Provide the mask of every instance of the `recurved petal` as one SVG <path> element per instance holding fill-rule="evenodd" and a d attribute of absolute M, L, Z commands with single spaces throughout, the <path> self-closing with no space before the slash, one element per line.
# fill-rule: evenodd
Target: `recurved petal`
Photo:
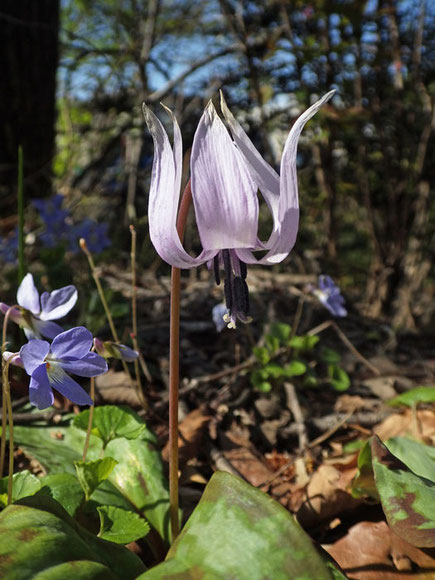
<path fill-rule="evenodd" d="M 19 354 L 27 374 L 32 375 L 35 369 L 42 364 L 50 349 L 50 346 L 48 342 L 39 339 L 30 340 L 30 341 L 21 347 Z"/>
<path fill-rule="evenodd" d="M 210 100 L 200 121 L 194 137 L 191 158 L 191 174 L 193 199 L 199 233 L 204 250 L 216 250 L 236 248 L 256 248 L 258 221 L 258 208 L 257 187 L 251 177 L 243 157 L 232 141 L 229 134 Z"/>
<path fill-rule="evenodd" d="M 40 311 L 40 307 L 39 294 L 35 286 L 32 274 L 28 273 L 23 279 L 18 289 L 17 294 L 17 301 L 19 305 L 33 313 L 33 314 L 38 315 Z"/>
<path fill-rule="evenodd" d="M 242 127 L 235 118 L 229 109 L 224 98 L 221 90 L 221 109 L 225 119 L 226 120 L 235 143 L 250 167 L 253 178 L 264 197 L 273 215 L 277 214 L 280 185 L 280 178 L 276 171 L 263 159 Z"/>
<path fill-rule="evenodd" d="M 29 390 L 29 399 L 31 404 L 35 406 L 40 410 L 46 409 L 53 404 L 54 399 L 47 373 L 46 365 L 42 364 L 34 370 L 30 381 Z"/>
<path fill-rule="evenodd" d="M 92 346 L 92 333 L 84 327 L 76 327 L 59 334 L 54 338 L 51 347 L 51 358 L 61 361 L 65 358 L 69 361 L 71 357 L 78 359 L 83 358 L 90 350 Z"/>
<path fill-rule="evenodd" d="M 173 121 L 174 133 L 174 150 L 172 150 L 167 134 L 160 121 L 144 103 L 143 112 L 145 120 L 154 142 L 154 155 L 149 196 L 149 204 L 148 213 L 150 236 L 152 242 L 160 257 L 171 265 L 180 268 L 190 268 L 198 266 L 213 258 L 216 252 L 203 252 L 196 258 L 191 257 L 184 249 L 180 241 L 176 228 L 176 224 L 181 185 L 182 163 L 182 141 L 180 129 L 174 115 L 170 113 Z"/>
<path fill-rule="evenodd" d="M 314 104 L 297 119 L 290 132 L 285 145 L 281 163 L 280 190 L 277 227 L 275 226 L 270 238 L 265 244 L 269 250 L 263 258 L 257 260 L 251 253 L 244 250 L 237 250 L 238 257 L 247 263 L 273 264 L 278 263 L 287 257 L 294 245 L 297 236 L 299 216 L 297 170 L 296 159 L 298 141 L 303 128 L 307 121 L 312 118 L 322 105 L 330 99 L 335 91 L 330 91 Z"/>
<path fill-rule="evenodd" d="M 44 292 L 41 296 L 41 303 L 42 309 L 39 318 L 42 320 L 54 320 L 64 317 L 72 309 L 76 302 L 78 295 L 77 290 L 73 284 L 54 291 L 50 293 Z"/>

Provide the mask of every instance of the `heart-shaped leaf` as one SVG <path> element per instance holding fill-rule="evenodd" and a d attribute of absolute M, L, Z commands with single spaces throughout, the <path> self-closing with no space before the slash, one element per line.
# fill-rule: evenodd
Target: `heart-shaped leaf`
<path fill-rule="evenodd" d="M 85 492 L 86 500 L 88 500 L 94 491 L 103 481 L 107 479 L 117 464 L 117 461 L 110 457 L 106 457 L 93 461 L 76 461 L 74 462 L 79 482 Z"/>
<path fill-rule="evenodd" d="M 94 408 L 92 427 L 92 434 L 100 438 L 103 442 L 104 449 L 109 442 L 117 438 L 136 439 L 145 428 L 145 423 L 134 411 L 127 407 L 108 405 Z M 87 409 L 75 417 L 73 423 L 76 428 L 87 431 L 90 411 Z"/>
<path fill-rule="evenodd" d="M 255 580 L 268 578 L 276 580 L 303 578 L 321 580 L 331 580 L 334 576 L 313 546 L 311 540 L 299 526 L 287 510 L 267 495 L 236 477 L 227 473 L 218 472 L 213 475 L 199 503 L 167 555 L 166 561 L 140 576 L 140 580 L 171 578 L 182 578 L 186 580 L 200 578 L 249 578 Z"/>
<path fill-rule="evenodd" d="M 98 536 L 104 539 L 121 544 L 127 544 L 146 536 L 150 529 L 149 524 L 136 513 L 112 506 L 101 506 L 97 508 L 100 518 L 100 530 Z"/>
<path fill-rule="evenodd" d="M 41 487 L 41 481 L 27 470 L 13 474 L 12 493 L 12 500 L 13 502 L 24 497 L 34 495 Z M 5 506 L 7 505 L 8 491 L 8 477 L 0 478 L 0 505 Z"/>
<path fill-rule="evenodd" d="M 67 512 L 70 516 L 74 516 L 77 510 L 84 501 L 85 497 L 82 487 L 75 476 L 69 473 L 56 473 L 54 474 L 48 475 L 41 479 L 41 494 L 48 495 L 57 501 Z"/>

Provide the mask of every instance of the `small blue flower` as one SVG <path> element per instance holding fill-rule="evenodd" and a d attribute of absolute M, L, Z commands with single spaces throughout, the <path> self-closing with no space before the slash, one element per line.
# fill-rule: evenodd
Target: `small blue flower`
<path fill-rule="evenodd" d="M 213 307 L 212 311 L 212 315 L 213 321 L 216 327 L 217 332 L 221 332 L 225 328 L 227 324 L 227 320 L 228 310 L 224 303 L 219 303 Z"/>
<path fill-rule="evenodd" d="M 12 234 L 5 238 L 0 238 L 0 256 L 3 261 L 7 263 L 14 263 L 17 261 L 18 245 L 18 227 Z"/>
<path fill-rule="evenodd" d="M 318 279 L 318 288 L 313 288 L 312 292 L 329 311 L 334 316 L 339 317 L 343 317 L 347 316 L 347 311 L 344 305 L 344 299 L 339 288 L 328 275 L 320 275 Z"/>
<path fill-rule="evenodd" d="M 26 372 L 31 378 L 29 388 L 29 395 L 30 403 L 42 410 L 52 405 L 54 400 L 52 389 L 53 387 L 73 403 L 80 405 L 92 405 L 93 401 L 80 385 L 66 373 L 70 373 L 85 377 L 94 377 L 105 373 L 108 367 L 106 361 L 99 355 L 90 351 L 92 344 L 92 335 L 85 327 L 76 327 L 60 334 L 55 337 L 51 345 L 45 341 L 37 339 L 30 341 L 20 349 L 19 355 Z"/>
<path fill-rule="evenodd" d="M 23 328 L 28 339 L 45 337 L 52 339 L 57 335 L 63 332 L 63 328 L 52 321 L 63 317 L 72 309 L 76 302 L 78 296 L 76 287 L 72 285 L 61 288 L 50 293 L 44 292 L 40 297 L 38 291 L 35 286 L 32 274 L 28 273 L 23 279 L 18 289 L 17 296 L 17 301 L 19 308 L 13 307 L 10 315 L 10 319 Z M 10 307 L 0 301 L 0 310 L 4 315 L 8 311 Z"/>
<path fill-rule="evenodd" d="M 87 246 L 90 251 L 94 253 L 99 253 L 111 245 L 111 242 L 107 235 L 108 227 L 108 223 L 103 223 L 99 224 L 90 219 L 85 219 L 85 220 L 72 228 L 69 233 L 69 247 L 71 251 L 76 252 L 78 249 L 78 243 L 79 239 L 84 238 L 86 241 Z"/>

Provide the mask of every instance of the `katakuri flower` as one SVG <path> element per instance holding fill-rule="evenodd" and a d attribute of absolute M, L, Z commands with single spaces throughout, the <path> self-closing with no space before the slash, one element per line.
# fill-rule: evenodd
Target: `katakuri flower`
<path fill-rule="evenodd" d="M 28 339 L 45 337 L 51 339 L 63 331 L 63 327 L 51 321 L 64 317 L 73 307 L 77 300 L 77 289 L 72 285 L 61 288 L 50 293 L 44 291 L 40 297 L 38 291 L 35 286 L 32 274 L 28 273 L 23 279 L 18 289 L 17 296 L 18 307 L 13 306 L 10 315 L 10 319 L 23 328 Z M 0 310 L 4 315 L 8 311 L 10 307 L 0 301 Z"/>
<path fill-rule="evenodd" d="M 57 335 L 51 344 L 45 341 L 37 339 L 31 340 L 20 349 L 19 355 L 25 370 L 30 377 L 29 394 L 30 403 L 42 410 L 52 405 L 54 400 L 52 389 L 53 387 L 73 403 L 80 405 L 92 405 L 93 401 L 83 388 L 66 373 L 70 373 L 84 377 L 94 377 L 104 373 L 108 370 L 107 362 L 98 354 L 90 351 L 92 344 L 92 334 L 85 327 L 76 327 Z"/>
<path fill-rule="evenodd" d="M 149 197 L 149 224 L 151 240 L 157 252 L 167 263 L 178 268 L 192 268 L 205 263 L 214 270 L 216 284 L 220 284 L 220 269 L 225 273 L 225 298 L 228 312 L 225 318 L 229 327 L 235 327 L 237 318 L 244 322 L 250 321 L 248 288 L 246 282 L 247 264 L 276 264 L 285 259 L 292 249 L 296 239 L 299 215 L 296 164 L 297 143 L 304 125 L 332 95 L 333 90 L 312 106 L 295 121 L 286 142 L 282 158 L 280 176 L 263 159 L 222 100 L 222 110 L 230 129 L 232 137 L 217 114 L 212 102 L 208 103 L 196 130 L 192 147 L 190 166 L 192 195 L 198 229 L 203 251 L 195 259 L 184 250 L 176 229 L 183 166 L 182 159 L 182 135 L 175 116 L 167 109 L 173 121 L 174 141 L 171 147 L 167 134 L 160 121 L 144 103 L 143 108 L 146 123 L 154 141 L 154 156 Z M 262 243 L 257 237 L 259 205 L 257 193 L 259 188 L 273 216 L 273 230 L 268 240 Z M 258 250 L 268 250 L 262 258 L 257 259 L 252 253 Z"/>
<path fill-rule="evenodd" d="M 311 291 L 329 311 L 334 316 L 339 317 L 343 317 L 347 316 L 347 311 L 344 306 L 344 299 L 339 288 L 333 281 L 330 276 L 324 275 L 320 275 L 318 279 L 318 288 L 312 288 Z"/>

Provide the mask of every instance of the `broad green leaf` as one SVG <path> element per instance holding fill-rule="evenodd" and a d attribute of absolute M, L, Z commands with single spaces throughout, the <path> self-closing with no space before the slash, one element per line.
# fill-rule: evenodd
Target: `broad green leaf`
<path fill-rule="evenodd" d="M 313 546 L 311 540 L 299 526 L 288 511 L 267 495 L 238 478 L 228 473 L 217 472 L 213 476 L 196 508 L 168 553 L 165 562 L 141 575 L 140 580 L 171 578 L 182 578 L 186 580 L 201 578 L 205 580 L 238 578 L 288 580 L 331 580 L 333 576 Z"/>
<path fill-rule="evenodd" d="M 168 543 L 170 539 L 169 524 L 169 497 L 168 484 L 163 471 L 163 466 L 155 435 L 146 429 L 141 434 L 139 438 L 134 440 L 128 440 L 123 438 L 115 439 L 109 443 L 106 449 L 107 455 L 114 458 L 118 463 L 111 474 L 109 479 L 122 494 L 139 512 L 144 514 L 146 518 L 151 524 Z"/>
<path fill-rule="evenodd" d="M 331 385 L 334 389 L 338 391 L 342 391 L 347 390 L 350 386 L 350 379 L 347 373 L 340 367 L 334 364 L 330 364 L 328 367 L 328 371 L 329 381 Z"/>
<path fill-rule="evenodd" d="M 48 475 L 41 479 L 41 494 L 48 495 L 60 503 L 70 516 L 74 516 L 77 510 L 84 501 L 85 497 L 82 487 L 75 476 L 69 473 L 53 473 L 55 474 Z"/>
<path fill-rule="evenodd" d="M 290 336 L 291 332 L 291 326 L 285 323 L 272 323 L 270 326 L 270 330 L 268 331 L 268 335 L 275 338 L 279 341 L 280 345 L 285 345 L 288 340 Z"/>
<path fill-rule="evenodd" d="M 168 485 L 163 472 L 163 466 L 155 435 L 149 429 L 143 428 L 138 439 L 132 440 L 121 438 L 115 439 L 108 444 L 105 453 L 119 462 L 108 479 L 104 481 L 93 493 L 90 501 L 102 505 L 114 505 L 128 510 L 133 504 L 137 511 L 141 512 L 165 540 L 169 542 L 169 520 L 168 516 L 169 502 Z M 29 456 L 37 459 L 46 469 L 48 473 L 65 472 L 75 474 L 74 461 L 81 460 L 85 436 L 85 432 L 73 427 L 32 427 L 16 426 L 15 441 Z M 91 435 L 88 456 L 89 460 L 98 459 L 102 448 L 102 440 Z"/>
<path fill-rule="evenodd" d="M 357 463 L 358 470 L 352 483 L 351 490 L 353 496 L 358 498 L 367 496 L 378 502 L 379 500 L 379 495 L 376 487 L 372 465 L 371 446 L 371 440 L 367 440 L 364 444 L 358 456 Z"/>
<path fill-rule="evenodd" d="M 93 461 L 76 461 L 74 462 L 79 482 L 85 492 L 86 500 L 88 500 L 94 491 L 103 481 L 107 479 L 117 464 L 117 461 L 110 457 L 106 457 Z"/>
<path fill-rule="evenodd" d="M 414 473 L 401 461 L 391 453 L 378 437 L 374 436 L 371 443 L 372 461 L 376 484 L 379 494 L 383 510 L 385 514 L 389 525 L 394 532 L 402 538 L 417 547 L 426 548 L 435 547 L 435 483 Z"/>
<path fill-rule="evenodd" d="M 146 536 L 150 529 L 148 522 L 141 518 L 137 513 L 112 506 L 101 506 L 97 508 L 100 518 L 100 529 L 98 536 L 106 540 L 121 544 L 127 544 L 137 540 Z"/>
<path fill-rule="evenodd" d="M 285 365 L 283 370 L 284 372 L 284 376 L 288 377 L 299 376 L 303 375 L 306 372 L 307 368 L 306 364 L 303 362 L 298 360 L 294 360 L 290 362 L 291 363 Z"/>
<path fill-rule="evenodd" d="M 332 349 L 325 347 L 321 347 L 320 352 L 320 360 L 323 362 L 331 364 L 336 364 L 340 363 L 341 359 L 341 355 L 336 351 Z"/>
<path fill-rule="evenodd" d="M 266 348 L 264 347 L 253 347 L 253 353 L 258 362 L 262 365 L 266 365 L 269 361 L 270 360 L 270 356 Z"/>
<path fill-rule="evenodd" d="M 107 405 L 94 408 L 92 428 L 92 434 L 102 439 L 104 448 L 112 440 L 121 437 L 128 439 L 136 439 L 145 428 L 145 423 L 135 412 L 127 407 Z M 89 408 L 75 417 L 73 423 L 76 428 L 87 431 L 89 418 Z"/>
<path fill-rule="evenodd" d="M 390 400 L 388 402 L 389 405 L 396 406 L 404 405 L 410 407 L 418 403 L 431 403 L 435 402 L 435 386 L 420 386 L 405 392 Z"/>
<path fill-rule="evenodd" d="M 404 437 L 397 437 L 387 440 L 385 443 L 391 453 L 403 462 L 411 471 L 420 476 L 430 480 L 435 483 L 435 448 Z"/>
<path fill-rule="evenodd" d="M 263 372 L 263 376 L 267 377 L 268 378 L 276 379 L 281 378 L 284 374 L 284 370 L 282 366 L 278 364 L 272 363 L 264 367 Z"/>
<path fill-rule="evenodd" d="M 0 515 L 0 535 L 8 540 L 0 542 L 0 577 L 12 580 L 22 580 L 37 578 L 47 580 L 57 580 L 63 578 L 73 578 L 79 580 L 99 580 L 134 579 L 145 570 L 140 559 L 124 547 L 98 538 L 83 528 L 69 516 L 65 510 L 53 499 L 43 495 L 22 498 L 19 503 L 7 507 Z"/>
<path fill-rule="evenodd" d="M 13 502 L 24 497 L 33 495 L 41 489 L 41 480 L 26 470 L 24 471 L 13 474 L 12 500 Z M 7 506 L 8 490 L 8 477 L 0 478 L 0 506 Z"/>

